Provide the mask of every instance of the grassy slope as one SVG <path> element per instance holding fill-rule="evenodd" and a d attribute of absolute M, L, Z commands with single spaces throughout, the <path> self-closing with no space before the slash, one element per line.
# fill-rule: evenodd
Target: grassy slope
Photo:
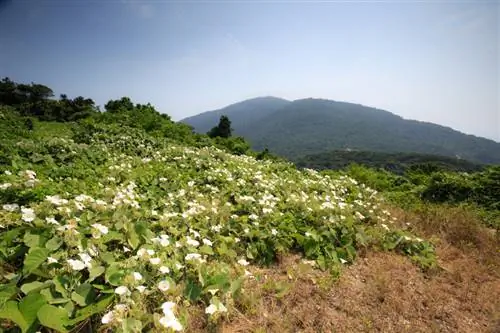
<path fill-rule="evenodd" d="M 282 164 L 266 164 L 209 151 L 203 159 L 184 148 L 157 148 L 140 147 L 140 141 L 115 139 L 109 140 L 103 137 L 111 155 L 101 157 L 101 144 L 82 146 L 64 143 L 47 146 L 72 148 L 87 159 L 72 164 L 62 158 L 58 163 L 61 151 L 56 152 L 50 165 L 34 164 L 26 159 L 20 159 L 19 168 L 29 166 L 37 171 L 42 182 L 41 201 L 44 195 L 60 193 L 68 199 L 82 193 L 112 201 L 96 184 L 100 182 L 116 190 L 119 186 L 106 178 L 112 175 L 120 184 L 136 180 L 142 209 L 138 213 L 125 207 L 116 220 L 105 213 L 92 212 L 94 218 L 113 229 L 122 220 L 160 221 L 155 233 L 162 229 L 183 243 L 188 232 L 184 220 L 170 219 L 167 226 L 151 214 L 151 209 L 158 210 L 160 214 L 182 207 L 187 208 L 188 198 L 176 195 L 181 206 L 172 207 L 164 206 L 169 193 L 176 193 L 183 188 L 194 194 L 209 174 L 215 179 L 214 186 L 224 191 L 215 195 L 220 212 L 209 217 L 224 223 L 232 214 L 249 215 L 226 207 L 224 202 L 231 201 L 232 195 L 264 196 L 267 191 L 287 199 L 291 194 L 306 191 L 310 201 L 305 205 L 278 205 L 277 212 L 291 210 L 295 218 L 302 216 L 291 224 L 277 215 L 262 220 L 259 227 L 244 218 L 221 233 L 214 233 L 195 220 L 188 224 L 219 245 L 225 243 L 229 234 L 242 238 L 240 245 L 231 242 L 228 248 L 236 251 L 237 258 L 216 251 L 212 259 L 216 269 L 220 263 L 234 266 L 231 273 L 235 279 L 242 271 L 234 261 L 262 239 L 276 239 L 269 247 L 276 256 L 270 266 L 260 265 L 258 259 L 266 259 L 266 251 L 257 250 L 255 259 L 245 268 L 252 274 L 244 282 L 240 295 L 232 300 L 222 297 L 230 311 L 216 320 L 203 313 L 210 300 L 209 293 L 199 299 L 180 306 L 179 316 L 183 319 L 187 331 L 260 332 L 332 331 L 437 332 L 493 332 L 500 298 L 498 243 L 496 236 L 483 228 L 467 212 L 438 206 L 411 213 L 389 208 L 399 219 L 389 228 L 418 234 L 434 241 L 437 247 L 439 267 L 423 272 L 408 259 L 393 252 L 378 252 L 386 245 L 381 238 L 372 240 L 370 246 L 358 246 L 357 258 L 342 257 L 353 262 L 350 266 L 340 265 L 340 279 L 335 281 L 330 274 L 313 268 L 301 260 L 306 249 L 304 243 L 297 248 L 287 247 L 288 239 L 296 237 L 290 228 L 321 232 L 321 226 L 314 222 L 323 215 L 317 207 L 320 203 L 313 192 L 323 189 L 323 180 L 307 173 L 299 173 Z M 34 139 L 44 143 L 56 136 L 70 136 L 68 125 L 43 123 L 35 125 Z M 150 279 L 148 287 L 153 290 L 161 277 L 135 259 L 124 267 L 140 270 Z M 166 298 L 157 292 L 143 302 L 147 309 L 135 308 L 147 314 L 157 311 L 157 304 Z M 254 176 L 259 168 L 273 187 L 269 189 L 255 187 Z M 363 195 L 370 195 L 351 183 L 341 181 L 338 186 Z M 33 202 L 33 207 L 43 216 L 51 213 L 54 208 Z M 177 276 L 177 286 L 167 298 L 177 299 L 176 292 L 182 291 L 185 280 Z M 228 176 L 237 179 L 244 179 L 254 185 L 235 186 Z M 70 248 L 60 254 L 61 259 L 78 254 L 68 241 Z M 14 221 L 13 216 L 2 211 L 0 219 L 6 225 Z M 373 228 L 374 238 L 385 234 L 378 221 Z M 251 228 L 255 238 L 248 238 L 243 231 L 245 226 Z M 169 265 L 172 258 L 183 259 L 171 254 L 161 258 Z M 255 205 L 251 204 L 245 208 L 261 216 Z M 314 209 L 316 216 L 308 216 L 307 211 L 308 206 Z M 278 237 L 271 236 L 272 226 L 280 233 Z M 168 179 L 165 185 L 158 182 L 160 175 Z M 110 165 L 123 165 L 116 170 L 109 170 Z M 126 260 L 123 253 L 118 252 L 119 260 Z M 73 274 L 66 266 L 61 272 Z M 309 259 L 318 258 L 316 254 L 308 254 Z M 92 166 L 92 161 L 100 161 L 101 165 Z M 187 183 L 191 180 L 195 182 L 194 189 Z M 162 151 L 159 156 L 151 153 L 156 150 Z M 332 216 L 340 216 L 337 207 Z M 167 160 L 154 161 L 163 155 Z M 152 163 L 141 160 L 153 157 Z M 329 269 L 337 265 L 333 262 L 328 264 Z M 366 228 L 354 220 L 357 227 Z M 213 201 L 201 200 L 202 205 Z M 326 245 L 319 241 L 320 249 Z"/>

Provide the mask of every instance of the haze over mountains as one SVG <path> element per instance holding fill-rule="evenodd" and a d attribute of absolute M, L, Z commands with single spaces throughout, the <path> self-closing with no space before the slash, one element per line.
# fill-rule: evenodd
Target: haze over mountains
<path fill-rule="evenodd" d="M 279 155 L 295 160 L 307 155 L 328 152 L 334 150 L 346 150 L 388 152 L 403 152 L 442 155 L 481 163 L 494 164 L 500 163 L 500 143 L 487 139 L 462 133 L 447 127 L 431 123 L 405 119 L 390 112 L 357 104 L 312 98 L 289 101 L 274 97 L 260 97 L 233 104 L 218 110 L 210 111 L 180 120 L 192 126 L 196 132 L 204 133 L 217 124 L 221 115 L 227 115 L 231 121 L 235 135 L 243 136 L 251 143 L 253 148 L 259 150 L 266 148 Z"/>

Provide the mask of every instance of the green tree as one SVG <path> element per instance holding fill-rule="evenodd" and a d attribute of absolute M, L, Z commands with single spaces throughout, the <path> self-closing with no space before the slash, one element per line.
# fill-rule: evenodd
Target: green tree
<path fill-rule="evenodd" d="M 231 137 L 232 133 L 231 122 L 227 116 L 223 115 L 222 115 L 219 120 L 219 124 L 211 129 L 207 134 L 212 138 L 218 137 L 227 138 Z"/>

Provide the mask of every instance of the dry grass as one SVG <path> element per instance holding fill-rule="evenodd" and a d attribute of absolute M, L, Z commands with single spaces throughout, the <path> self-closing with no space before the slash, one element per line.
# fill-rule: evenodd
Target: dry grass
<path fill-rule="evenodd" d="M 500 273 L 499 244 L 494 233 L 484 228 L 472 217 L 462 210 L 448 208 L 410 214 L 402 212 L 394 212 L 404 222 L 410 222 L 415 230 L 428 237 L 433 237 L 436 241 L 440 269 L 426 274 L 404 257 L 391 253 L 368 252 L 351 266 L 345 268 L 338 280 L 334 281 L 327 275 L 301 264 L 298 255 L 285 258 L 275 267 L 264 269 L 254 267 L 252 271 L 257 278 L 249 281 L 245 286 L 244 297 L 235 307 L 233 314 L 215 326 L 209 327 L 202 321 L 190 326 L 188 331 L 193 332 L 419 332 L 483 332 L 494 333 L 500 332 Z"/>

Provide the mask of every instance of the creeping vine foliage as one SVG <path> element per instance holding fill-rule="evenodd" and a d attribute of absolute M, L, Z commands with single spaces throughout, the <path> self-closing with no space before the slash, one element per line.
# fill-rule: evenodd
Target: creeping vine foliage
<path fill-rule="evenodd" d="M 106 125 L 84 124 L 73 137 L 36 140 L 28 136 L 17 143 L 10 167 L 3 164 L 0 177 L 0 318 L 7 320 L 6 330 L 17 328 L 24 332 L 35 332 L 44 327 L 61 332 L 69 331 L 92 316 L 92 325 L 108 327 L 115 331 L 130 332 L 186 329 L 190 306 L 203 304 L 211 321 L 217 321 L 228 312 L 241 293 L 246 279 L 252 278 L 251 265 L 272 265 L 280 255 L 296 251 L 317 268 L 337 274 L 340 266 L 353 262 L 360 247 L 375 246 L 407 254 L 425 267 L 433 264 L 434 253 L 431 244 L 395 227 L 391 215 L 382 209 L 383 201 L 376 192 L 346 176 L 325 176 L 311 170 L 298 171 L 291 163 L 260 160 L 244 155 L 233 155 L 208 145 L 196 148 L 149 135 L 142 130 Z"/>

